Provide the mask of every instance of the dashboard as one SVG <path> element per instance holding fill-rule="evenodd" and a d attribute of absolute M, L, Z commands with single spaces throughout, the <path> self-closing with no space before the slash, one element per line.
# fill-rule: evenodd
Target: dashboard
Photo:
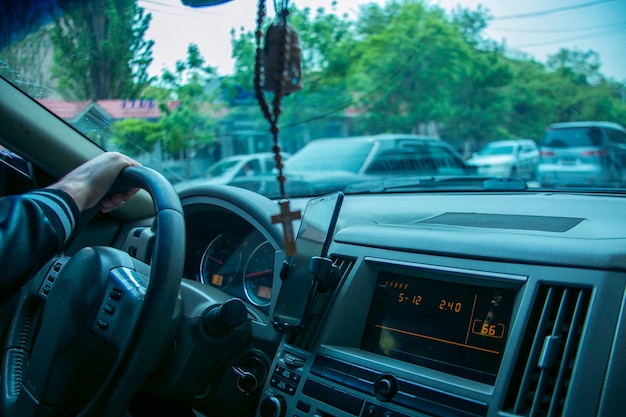
<path fill-rule="evenodd" d="M 326 312 L 317 325 L 297 337 L 286 337 L 278 350 L 259 410 L 260 414 L 298 416 L 377 416 L 614 415 L 617 411 L 615 391 L 623 392 L 623 367 L 615 360 L 623 355 L 624 289 L 626 282 L 624 255 L 626 227 L 623 221 L 624 198 L 531 193 L 482 195 L 454 194 L 433 195 L 347 196 L 339 218 L 338 231 L 329 251 L 336 263 L 349 263 L 332 294 L 317 300 Z"/>
<path fill-rule="evenodd" d="M 268 219 L 279 210 L 276 202 L 254 197 L 251 192 L 222 185 L 180 193 L 187 223 L 187 255 L 182 293 L 184 303 L 190 291 L 202 291 L 221 301 L 234 297 L 243 300 L 252 318 L 251 341 L 245 348 L 262 352 L 263 359 L 247 370 L 259 379 L 253 389 L 254 415 L 283 417 L 534 416 L 618 416 L 626 386 L 623 362 L 626 351 L 625 319 L 626 255 L 626 200 L 623 196 L 534 192 L 514 193 L 426 193 L 375 195 L 346 195 L 327 254 L 333 263 L 331 285 L 314 296 L 307 325 L 300 332 L 283 334 L 271 325 L 282 283 L 280 269 L 285 257 L 281 249 L 282 230 Z M 240 375 L 220 382 L 222 391 L 231 384 L 230 400 L 241 401 Z M 193 407 L 207 415 L 215 415 L 215 407 L 199 400 Z M 291 204 L 304 211 L 308 199 L 294 199 Z"/>

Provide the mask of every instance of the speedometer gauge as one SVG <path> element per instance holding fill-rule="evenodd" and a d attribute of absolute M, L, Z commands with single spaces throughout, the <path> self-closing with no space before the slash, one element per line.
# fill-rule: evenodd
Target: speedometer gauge
<path fill-rule="evenodd" d="M 266 241 L 255 248 L 255 249 L 248 259 L 244 271 L 244 290 L 249 301 L 258 306 L 266 306 L 270 305 L 271 300 L 274 269 L 274 263 L 275 251 L 270 243 Z"/>
<path fill-rule="evenodd" d="M 233 281 L 240 268 L 242 257 L 242 253 L 240 249 L 240 239 L 235 235 L 231 233 L 224 233 L 219 235 L 209 243 L 202 256 L 200 264 L 200 281 L 214 286 L 223 289 L 229 286 Z"/>

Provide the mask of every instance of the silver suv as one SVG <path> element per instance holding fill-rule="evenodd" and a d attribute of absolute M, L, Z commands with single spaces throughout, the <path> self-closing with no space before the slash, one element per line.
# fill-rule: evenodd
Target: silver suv
<path fill-rule="evenodd" d="M 620 187 L 626 184 L 626 129 L 619 124 L 607 122 L 573 122 L 552 124 L 546 128 L 540 144 L 540 159 L 537 169 L 537 179 L 541 186 L 547 187 L 556 186 L 569 186 Z"/>

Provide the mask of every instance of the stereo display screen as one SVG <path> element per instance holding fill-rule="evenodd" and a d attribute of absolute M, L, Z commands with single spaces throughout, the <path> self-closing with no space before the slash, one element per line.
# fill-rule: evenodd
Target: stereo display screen
<path fill-rule="evenodd" d="M 516 293 L 515 289 L 490 286 L 469 285 L 404 275 L 384 271 L 379 274 L 360 349 L 487 384 L 494 384 L 501 363 L 510 325 Z"/>

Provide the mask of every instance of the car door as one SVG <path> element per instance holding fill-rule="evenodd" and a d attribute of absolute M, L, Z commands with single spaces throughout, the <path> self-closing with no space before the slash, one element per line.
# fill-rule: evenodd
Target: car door
<path fill-rule="evenodd" d="M 535 167 L 538 161 L 539 157 L 539 153 L 536 147 L 530 144 L 524 144 L 520 145 L 518 149 L 518 159 L 519 163 L 518 168 L 518 173 L 522 174 L 526 177 L 532 177 L 535 171 Z"/>
<path fill-rule="evenodd" d="M 619 180 L 623 182 L 626 181 L 626 133 L 616 129 L 607 129 L 607 134 L 610 145 L 613 158 Z"/>

